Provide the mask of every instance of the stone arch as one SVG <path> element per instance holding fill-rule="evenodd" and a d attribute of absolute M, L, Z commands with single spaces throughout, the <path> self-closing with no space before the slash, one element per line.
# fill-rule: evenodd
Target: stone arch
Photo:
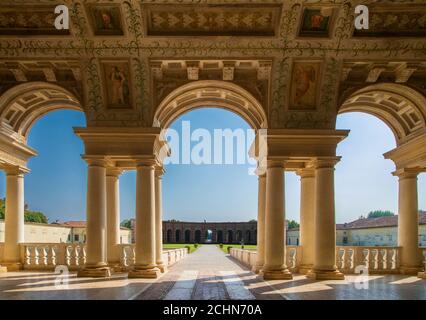
<path fill-rule="evenodd" d="M 339 110 L 339 113 L 358 112 L 362 112 L 373 115 L 380 119 L 388 125 L 393 132 L 398 146 L 426 132 L 426 98 L 422 94 L 411 88 L 400 84 L 386 83 L 381 83 L 368 86 L 354 92 L 344 101 Z"/>
<path fill-rule="evenodd" d="M 267 118 L 264 110 L 262 106 L 252 94 L 239 86 L 231 82 L 212 80 L 201 80 L 188 83 L 172 91 L 160 104 L 155 112 L 153 126 L 155 127 L 168 128 L 173 121 L 183 114 L 191 110 L 204 107 L 214 107 L 226 109 L 239 115 L 248 122 L 253 129 L 263 129 L 267 128 Z"/>
<path fill-rule="evenodd" d="M 184 239 L 185 241 L 183 242 L 187 243 L 191 243 L 191 232 L 188 228 L 186 231 L 185 229 Z"/>
<path fill-rule="evenodd" d="M 218 230 L 217 233 L 217 238 L 216 242 L 218 243 L 222 243 L 224 242 L 223 239 L 224 241 L 223 236 L 223 232 L 222 230 Z"/>
<path fill-rule="evenodd" d="M 195 243 L 200 243 L 201 241 L 201 230 L 196 230 L 194 235 L 194 239 Z"/>
<path fill-rule="evenodd" d="M 167 243 L 171 243 L 172 241 L 172 230 L 170 229 L 168 229 L 166 233 L 166 241 Z"/>
<path fill-rule="evenodd" d="M 80 101 L 70 92 L 62 87 L 51 83 L 39 82 L 29 82 L 13 87 L 0 96 L 0 124 L 2 132 L 7 132 L 17 140 L 21 142 L 25 143 L 27 139 L 29 131 L 37 119 L 52 111 L 64 109 L 83 111 Z"/>
<path fill-rule="evenodd" d="M 227 243 L 233 243 L 233 232 L 232 230 L 228 230 L 227 235 Z"/>
<path fill-rule="evenodd" d="M 181 233 L 180 229 L 177 229 L 175 232 L 175 242 L 177 243 L 181 242 Z"/>

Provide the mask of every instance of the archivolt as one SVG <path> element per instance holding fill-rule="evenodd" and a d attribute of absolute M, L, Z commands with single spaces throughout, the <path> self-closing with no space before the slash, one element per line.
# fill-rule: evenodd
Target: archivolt
<path fill-rule="evenodd" d="M 75 96 L 65 89 L 57 85 L 43 82 L 30 82 L 13 87 L 4 93 L 0 98 L 0 122 L 1 130 L 8 132 L 16 138 L 21 140 L 26 141 L 30 128 L 37 119 L 49 112 L 54 110 L 63 109 L 82 110 L 80 103 Z"/>
<path fill-rule="evenodd" d="M 352 94 L 341 106 L 339 113 L 356 112 L 364 112 L 375 116 L 382 120 L 390 127 L 394 134 L 396 139 L 397 145 L 400 145 L 416 136 L 425 132 L 426 126 L 426 98 L 418 92 L 410 88 L 403 85 L 386 83 L 388 84 L 379 84 L 368 86 Z"/>
<path fill-rule="evenodd" d="M 264 110 L 261 105 L 250 93 L 239 86 L 230 82 L 211 80 L 196 81 L 182 86 L 176 89 L 163 100 L 158 107 L 155 114 L 153 126 L 157 127 L 168 128 L 174 120 L 184 113 L 196 108 L 207 107 L 215 107 L 227 109 L 239 115 L 247 121 L 253 129 L 267 128 L 267 118 Z"/>

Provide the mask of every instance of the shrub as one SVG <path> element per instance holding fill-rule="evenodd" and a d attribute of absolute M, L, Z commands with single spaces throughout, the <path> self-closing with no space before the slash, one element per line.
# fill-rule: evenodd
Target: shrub
<path fill-rule="evenodd" d="M 222 250 L 223 248 L 223 244 L 221 243 L 220 242 L 219 246 Z"/>
<path fill-rule="evenodd" d="M 195 243 L 194 246 L 194 248 L 198 248 L 199 244 L 197 243 Z"/>
<path fill-rule="evenodd" d="M 189 254 L 190 252 L 191 254 L 191 246 L 187 245 L 184 247 L 187 248 Z"/>
<path fill-rule="evenodd" d="M 230 254 L 230 249 L 234 247 L 231 246 L 228 246 L 227 249 L 228 254 Z"/>

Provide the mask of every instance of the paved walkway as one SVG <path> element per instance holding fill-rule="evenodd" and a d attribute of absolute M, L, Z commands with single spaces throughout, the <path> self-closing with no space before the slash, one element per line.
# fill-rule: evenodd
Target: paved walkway
<path fill-rule="evenodd" d="M 224 299 L 241 300 L 268 299 L 284 299 L 281 295 L 273 292 L 273 288 L 268 285 L 253 273 L 228 255 L 225 255 L 216 245 L 204 245 L 169 269 L 171 270 L 163 276 L 159 282 L 151 285 L 150 289 L 133 298 L 147 300 L 145 299 L 186 300 L 194 299 L 197 300 L 211 300 Z M 263 295 L 265 291 L 271 292 L 271 294 Z"/>
<path fill-rule="evenodd" d="M 44 300 L 65 299 L 77 299 L 158 300 L 188 300 L 192 299 L 203 300 L 230 299 L 243 300 L 318 299 L 426 299 L 426 281 L 413 276 L 393 275 L 384 276 L 380 275 L 367 277 L 364 284 L 359 283 L 360 278 L 356 276 L 347 276 L 345 281 L 313 281 L 302 275 L 294 275 L 294 280 L 284 280 L 264 281 L 245 267 L 213 245 L 203 245 L 196 251 L 174 265 L 163 275 L 158 279 L 128 279 L 126 274 L 114 274 L 111 279 L 77 278 L 74 272 L 61 279 L 66 282 L 58 282 L 58 276 L 50 272 L 15 272 L 0 274 L 0 299 L 40 299 Z"/>

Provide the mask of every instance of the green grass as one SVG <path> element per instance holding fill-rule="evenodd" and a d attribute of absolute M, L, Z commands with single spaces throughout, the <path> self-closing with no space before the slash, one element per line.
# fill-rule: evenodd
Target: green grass
<path fill-rule="evenodd" d="M 178 249 L 188 247 L 190 248 L 190 253 L 194 252 L 197 249 L 194 244 L 163 244 L 163 248 L 166 249 Z M 200 247 L 200 245 L 197 246 Z"/>
<path fill-rule="evenodd" d="M 222 250 L 226 253 L 228 253 L 228 247 L 239 248 L 243 247 L 242 246 L 238 244 L 233 244 L 227 245 L 229 244 L 224 244 L 222 248 Z M 255 250 L 257 249 L 257 246 L 255 245 L 244 245 L 244 249 Z"/>

